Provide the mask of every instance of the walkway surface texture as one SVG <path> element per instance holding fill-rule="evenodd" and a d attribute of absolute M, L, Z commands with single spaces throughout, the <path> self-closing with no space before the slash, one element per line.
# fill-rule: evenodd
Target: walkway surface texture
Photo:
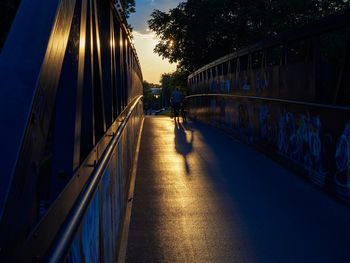
<path fill-rule="evenodd" d="M 146 117 L 142 136 L 126 258 L 127 262 L 279 262 L 350 262 L 350 209 L 250 147 L 239 142 L 220 131 L 202 124 L 188 123 L 184 125 L 164 117 Z"/>

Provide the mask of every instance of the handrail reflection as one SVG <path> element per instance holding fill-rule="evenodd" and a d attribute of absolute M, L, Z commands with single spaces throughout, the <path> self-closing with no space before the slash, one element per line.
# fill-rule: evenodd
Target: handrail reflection
<path fill-rule="evenodd" d="M 294 104 L 313 107 L 319 107 L 332 109 L 343 110 L 350 110 L 350 108 L 349 107 L 337 106 L 325 104 L 314 103 L 301 101 L 293 100 L 282 99 L 267 97 L 250 96 L 244 95 L 224 94 L 220 94 L 214 93 L 212 94 L 208 93 L 205 93 L 201 94 L 197 94 L 186 96 L 185 99 L 188 99 L 198 97 L 223 97 L 240 98 L 258 100 L 260 100 L 272 102 L 277 102 Z"/>

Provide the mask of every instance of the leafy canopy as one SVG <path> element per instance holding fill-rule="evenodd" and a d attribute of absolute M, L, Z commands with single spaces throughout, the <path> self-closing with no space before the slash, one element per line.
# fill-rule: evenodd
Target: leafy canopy
<path fill-rule="evenodd" d="M 185 95 L 187 94 L 187 72 L 186 72 L 178 70 L 172 73 L 166 73 L 162 74 L 160 82 L 161 83 L 162 91 L 162 96 L 163 106 L 167 107 L 170 106 L 170 99 L 172 91 L 176 88 L 179 88 L 181 92 Z"/>
<path fill-rule="evenodd" d="M 135 0 L 120 0 L 120 1 L 125 13 L 125 17 L 128 18 L 129 18 L 129 17 L 131 13 L 135 13 L 136 12 L 135 5 Z"/>
<path fill-rule="evenodd" d="M 190 0 L 180 3 L 177 7 L 166 12 L 154 10 L 148 23 L 150 28 L 160 39 L 154 51 L 171 62 L 177 62 L 180 69 L 190 72 L 222 56 L 262 38 L 277 34 L 277 32 L 308 23 L 345 8 L 349 5 L 348 0 Z"/>
<path fill-rule="evenodd" d="M 161 104 L 161 99 L 154 96 L 152 89 L 159 89 L 162 87 L 158 84 L 150 83 L 146 81 L 143 81 L 143 87 L 144 103 L 145 109 L 160 109 L 162 105 Z"/>

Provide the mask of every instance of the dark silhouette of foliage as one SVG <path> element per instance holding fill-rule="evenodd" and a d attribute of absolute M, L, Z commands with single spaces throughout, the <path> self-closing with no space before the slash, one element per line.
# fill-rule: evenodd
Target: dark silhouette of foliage
<path fill-rule="evenodd" d="M 153 92 L 152 89 L 159 89 L 162 87 L 158 84 L 150 83 L 146 81 L 143 81 L 143 88 L 144 102 L 144 106 L 146 110 L 151 109 L 156 110 L 161 108 L 161 98 L 157 98 Z"/>
<path fill-rule="evenodd" d="M 120 2 L 122 6 L 124 11 L 124 15 L 127 20 L 130 17 L 131 13 L 135 13 L 136 11 L 135 4 L 135 0 L 120 0 Z M 126 23 L 127 26 L 130 31 L 134 30 L 133 29 L 132 26 L 128 23 Z M 132 38 L 132 35 L 131 36 Z"/>
<path fill-rule="evenodd" d="M 187 77 L 188 75 L 186 71 L 176 70 L 178 71 L 176 71 L 172 73 L 166 73 L 161 76 L 161 81 L 160 79 L 162 90 L 162 98 L 163 106 L 168 107 L 166 106 L 170 106 L 170 99 L 172 91 L 176 88 L 180 88 L 179 89 L 185 96 L 187 93 Z"/>
<path fill-rule="evenodd" d="M 281 31 L 306 24 L 343 9 L 349 5 L 348 1 L 338 0 L 214 0 L 190 0 L 180 3 L 177 7 L 166 12 L 154 10 L 148 23 L 151 30 L 155 32 L 160 39 L 154 51 L 163 57 L 168 59 L 173 63 L 177 62 L 180 69 L 190 72 L 220 57 L 263 38 L 275 35 Z"/>
<path fill-rule="evenodd" d="M 128 18 L 129 18 L 129 17 L 131 13 L 135 13 L 136 12 L 135 5 L 135 0 L 120 0 L 120 1 L 125 13 L 125 17 Z"/>

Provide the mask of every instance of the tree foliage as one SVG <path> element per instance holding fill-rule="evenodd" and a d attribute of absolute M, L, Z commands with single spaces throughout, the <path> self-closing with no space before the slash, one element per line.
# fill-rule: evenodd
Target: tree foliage
<path fill-rule="evenodd" d="M 161 107 L 161 99 L 156 97 L 152 90 L 153 89 L 159 89 L 162 87 L 158 84 L 150 83 L 144 80 L 143 85 L 144 104 L 146 110 L 151 109 L 155 110 L 156 109 L 160 109 Z"/>
<path fill-rule="evenodd" d="M 222 56 L 262 38 L 274 35 L 281 31 L 297 26 L 303 25 L 345 8 L 349 5 L 348 0 L 214 0 L 190 0 L 180 3 L 177 7 L 166 12 L 154 10 L 148 23 L 151 30 L 155 32 L 160 39 L 154 51 L 171 62 L 177 62 L 180 69 L 190 72 Z"/>
<path fill-rule="evenodd" d="M 125 17 L 128 18 L 129 18 L 129 17 L 131 13 L 135 13 L 136 12 L 135 5 L 135 0 L 120 0 L 120 1 L 125 13 Z"/>
<path fill-rule="evenodd" d="M 187 92 L 187 72 L 179 70 L 176 71 L 172 73 L 166 73 L 161 76 L 161 78 L 162 98 L 163 106 L 166 107 L 170 106 L 170 99 L 172 91 L 176 88 L 180 88 L 179 89 L 185 96 Z"/>

